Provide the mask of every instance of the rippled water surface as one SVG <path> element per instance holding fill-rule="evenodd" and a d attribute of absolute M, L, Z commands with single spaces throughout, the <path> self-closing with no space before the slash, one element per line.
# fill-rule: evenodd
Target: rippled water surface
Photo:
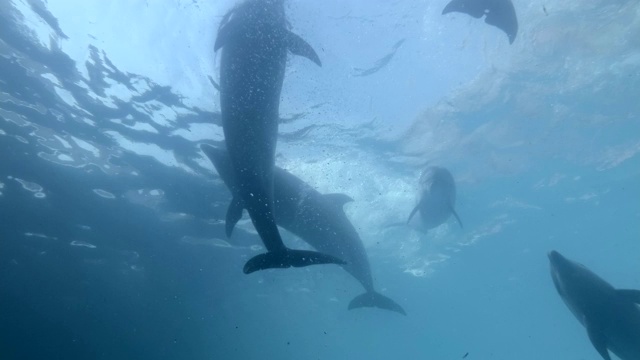
<path fill-rule="evenodd" d="M 265 249 L 246 214 L 229 240 L 224 233 L 224 217 L 231 196 L 198 144 L 222 145 L 219 95 L 220 57 L 212 51 L 218 25 L 235 2 L 191 0 L 124 1 L 3 0 L 0 9 L 0 359 L 598 359 L 585 331 L 563 304 L 551 281 L 546 253 L 554 249 L 586 265 L 618 288 L 640 288 L 640 40 L 640 5 L 634 1 L 514 1 L 520 27 L 513 45 L 500 30 L 463 14 L 440 14 L 447 1 L 387 0 L 288 1 L 285 8 L 292 30 L 310 43 L 323 61 L 322 68 L 301 57 L 289 56 L 280 109 L 281 120 L 276 163 L 323 193 L 344 193 L 355 199 L 344 208 L 366 247 L 377 290 L 401 304 L 408 316 L 377 309 L 346 310 L 350 300 L 363 292 L 361 285 L 336 265 L 242 273 L 244 262 Z M 391 224 L 405 221 L 418 200 L 420 172 L 429 164 L 449 168 L 457 183 L 456 209 L 465 226 L 461 229 L 453 218 L 426 233 Z M 289 247 L 308 248 L 306 244 L 282 230 Z"/>

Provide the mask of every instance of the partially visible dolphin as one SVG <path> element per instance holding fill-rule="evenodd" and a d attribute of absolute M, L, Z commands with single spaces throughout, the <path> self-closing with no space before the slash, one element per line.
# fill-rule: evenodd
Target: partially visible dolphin
<path fill-rule="evenodd" d="M 277 223 L 309 244 L 317 250 L 345 260 L 347 262 L 341 266 L 361 283 L 366 292 L 351 301 L 348 308 L 376 307 L 397 312 L 406 315 L 402 307 L 391 299 L 375 291 L 369 263 L 366 251 L 357 232 L 343 211 L 343 205 L 353 200 L 345 194 L 322 194 L 295 176 L 277 166 L 274 170 L 274 185 L 275 215 Z M 233 173 L 230 159 L 227 152 L 203 143 L 200 147 L 211 161 L 233 196 L 226 217 L 226 232 L 229 237 L 235 225 L 241 217 L 244 206 L 238 194 L 239 189 Z"/>
<path fill-rule="evenodd" d="M 238 186 L 238 197 L 242 199 L 251 217 L 253 223 L 268 251 L 249 260 L 244 267 L 244 272 L 248 274 L 261 269 L 274 268 L 300 267 L 314 264 L 343 263 L 339 258 L 310 251 L 290 250 L 284 245 L 275 222 L 273 206 L 273 172 L 278 130 L 280 96 L 284 78 L 288 51 L 306 57 L 320 65 L 318 56 L 308 43 L 287 29 L 283 0 L 247 0 L 229 11 L 222 20 L 214 48 L 215 52 L 222 49 L 220 68 L 220 95 L 222 124 L 235 178 Z"/>
<path fill-rule="evenodd" d="M 412 225 L 419 230 L 426 231 L 442 224 L 452 215 L 455 217 L 461 227 L 463 227 L 461 220 L 455 210 L 456 192 L 456 187 L 454 179 L 450 172 L 446 168 L 434 166 L 425 169 L 420 178 L 421 195 L 418 203 L 411 212 L 406 224 Z M 412 219 L 417 213 L 419 220 L 412 222 Z"/>
<path fill-rule="evenodd" d="M 485 20 L 486 23 L 497 27 L 507 34 L 510 43 L 514 43 L 518 30 L 518 22 L 514 6 L 510 0 L 453 0 L 444 7 L 442 14 L 446 14 L 452 12 L 458 12 L 467 14 L 475 18 L 480 18 L 486 15 Z"/>
<path fill-rule="evenodd" d="M 571 311 L 586 329 L 589 339 L 602 358 L 606 360 L 611 360 L 609 350 L 623 360 L 640 360 L 640 290 L 618 290 L 581 264 L 571 261 L 554 250 L 548 254 L 553 282 L 560 296 Z"/>

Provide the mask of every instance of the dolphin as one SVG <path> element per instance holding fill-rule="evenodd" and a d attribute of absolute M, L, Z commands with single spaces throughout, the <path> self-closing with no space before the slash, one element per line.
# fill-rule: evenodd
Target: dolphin
<path fill-rule="evenodd" d="M 454 208 L 456 199 L 456 186 L 452 175 L 446 168 L 434 166 L 425 169 L 420 178 L 421 195 L 418 203 L 411 212 L 406 223 L 420 230 L 426 231 L 442 224 L 453 214 L 462 229 L 463 225 Z M 419 213 L 419 221 L 412 222 L 412 218 L 417 214 L 415 213 Z"/>
<path fill-rule="evenodd" d="M 442 15 L 452 12 L 458 12 L 467 14 L 475 18 L 480 18 L 486 15 L 485 22 L 490 25 L 496 26 L 507 34 L 510 44 L 514 43 L 518 30 L 518 22 L 514 6 L 510 0 L 453 0 L 444 7 Z"/>
<path fill-rule="evenodd" d="M 343 268 L 361 283 L 365 290 L 364 294 L 358 296 L 351 301 L 347 308 L 376 307 L 397 312 L 406 316 L 404 309 L 393 300 L 375 291 L 369 262 L 365 249 L 357 232 L 343 211 L 343 204 L 354 200 L 344 194 L 321 194 L 303 181 L 285 170 L 275 167 L 274 172 L 274 192 L 275 216 L 277 224 L 299 237 L 317 250 L 345 260 L 347 264 L 342 264 Z M 241 217 L 244 205 L 240 196 L 238 183 L 235 181 L 230 158 L 226 151 L 201 143 L 200 148 L 211 161 L 232 194 L 233 198 L 227 212 L 225 226 L 229 237 L 235 225 Z"/>
<path fill-rule="evenodd" d="M 215 51 L 222 50 L 220 66 L 220 99 L 222 126 L 232 165 L 233 172 L 238 186 L 238 195 L 249 212 L 252 221 L 268 252 L 258 255 L 247 262 L 243 269 L 245 274 L 268 268 L 300 267 L 315 264 L 335 263 L 340 264 L 344 261 L 332 256 L 314 252 L 288 249 L 283 243 L 274 218 L 273 189 L 273 172 L 278 131 L 279 107 L 288 51 L 308 58 L 317 64 L 322 65 L 316 53 L 310 45 L 287 29 L 283 0 L 247 0 L 231 10 L 223 17 L 214 46 Z"/>
<path fill-rule="evenodd" d="M 548 255 L 551 268 L 551 276 L 556 289 L 566 305 L 586 329 L 590 341 L 604 360 L 611 360 L 609 350 L 623 360 L 640 360 L 640 290 L 624 290 L 616 289 L 604 280 L 581 264 L 571 261 L 556 251 L 551 251 Z"/>

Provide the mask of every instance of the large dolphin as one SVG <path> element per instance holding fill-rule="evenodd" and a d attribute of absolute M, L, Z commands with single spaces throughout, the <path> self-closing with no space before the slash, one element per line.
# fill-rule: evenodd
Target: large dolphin
<path fill-rule="evenodd" d="M 343 211 L 343 205 L 353 200 L 345 194 L 322 194 L 295 176 L 280 168 L 276 167 L 274 171 L 274 185 L 275 215 L 277 223 L 309 244 L 317 250 L 346 260 L 342 267 L 361 283 L 366 292 L 351 301 L 348 308 L 376 307 L 393 311 L 406 315 L 402 307 L 392 300 L 375 291 L 368 258 L 359 235 Z M 242 215 L 243 205 L 239 193 L 239 188 L 232 171 L 232 165 L 227 152 L 203 143 L 200 147 L 213 164 L 233 196 L 226 218 L 226 232 L 229 237 L 235 225 Z"/>
<path fill-rule="evenodd" d="M 475 18 L 480 18 L 486 15 L 485 20 L 486 23 L 497 27 L 507 34 L 510 43 L 514 43 L 518 30 L 518 22 L 514 6 L 510 0 L 453 0 L 444 7 L 442 14 L 446 14 L 452 12 L 458 12 L 467 14 Z"/>
<path fill-rule="evenodd" d="M 426 231 L 442 224 L 452 215 L 456 218 L 461 228 L 463 226 L 461 220 L 455 210 L 456 192 L 456 187 L 454 179 L 450 172 L 446 168 L 434 166 L 425 169 L 420 178 L 421 195 L 418 203 L 411 212 L 406 223 L 419 230 Z M 419 219 L 412 221 L 412 220 L 417 213 Z"/>
<path fill-rule="evenodd" d="M 285 247 L 275 222 L 273 205 L 273 172 L 278 131 L 279 107 L 288 51 L 308 58 L 320 65 L 318 56 L 308 43 L 287 29 L 283 0 L 247 0 L 229 11 L 222 20 L 215 44 L 215 51 L 222 49 L 220 68 L 220 93 L 222 125 L 238 189 L 238 195 L 246 206 L 255 227 L 268 251 L 249 260 L 243 268 L 246 274 L 262 269 L 296 267 L 318 264 L 343 262 L 335 257 L 309 251 L 291 250 Z"/>
<path fill-rule="evenodd" d="M 640 360 L 640 290 L 618 290 L 601 278 L 582 265 L 566 258 L 556 251 L 552 251 L 548 254 L 553 282 L 560 296 L 571 311 L 586 329 L 589 339 L 603 359 L 610 360 L 609 350 L 623 360 Z"/>

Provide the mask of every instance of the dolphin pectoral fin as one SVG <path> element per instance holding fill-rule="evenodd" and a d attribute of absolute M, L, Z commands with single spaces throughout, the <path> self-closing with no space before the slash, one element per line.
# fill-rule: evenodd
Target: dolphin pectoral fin
<path fill-rule="evenodd" d="M 287 46 L 288 50 L 295 55 L 302 56 L 307 58 L 315 63 L 319 66 L 322 66 L 321 62 L 317 54 L 313 48 L 304 40 L 299 36 L 287 30 L 286 33 Z"/>
<path fill-rule="evenodd" d="M 333 256 L 313 251 L 303 250 L 293 250 L 287 249 L 283 251 L 273 251 L 258 255 L 250 259 L 245 265 L 243 270 L 245 274 L 249 274 L 259 270 L 274 268 L 305 267 L 310 265 L 331 264 L 345 265 L 345 262 Z"/>
<path fill-rule="evenodd" d="M 411 212 L 408 218 L 407 223 L 408 224 L 409 224 L 412 218 L 416 213 L 419 209 L 420 204 L 418 204 Z"/>
<path fill-rule="evenodd" d="M 462 229 L 463 227 L 463 225 L 461 220 L 456 211 L 452 208 L 451 207 L 451 212 L 454 216 L 459 224 Z"/>
<path fill-rule="evenodd" d="M 225 230 L 227 238 L 231 237 L 233 230 L 238 221 L 241 219 L 244 206 L 243 206 L 242 202 L 239 197 L 234 197 L 231 201 L 227 210 L 225 221 Z"/>
<path fill-rule="evenodd" d="M 598 327 L 591 324 L 587 321 L 585 321 L 584 324 L 587 330 L 588 336 L 591 342 L 594 347 L 602 357 L 605 360 L 611 360 L 607 347 L 606 338 L 602 333 Z"/>
<path fill-rule="evenodd" d="M 618 289 L 620 290 L 616 290 L 617 295 L 632 302 L 640 305 L 640 290 L 628 289 Z"/>
<path fill-rule="evenodd" d="M 349 303 L 348 308 L 350 310 L 358 308 L 367 307 L 376 307 L 378 308 L 396 312 L 406 316 L 406 313 L 402 307 L 393 300 L 381 294 L 374 291 L 372 291 L 360 295 L 356 297 Z"/>
<path fill-rule="evenodd" d="M 220 85 L 210 76 L 208 76 L 208 78 L 213 87 L 217 90 L 220 91 Z"/>
<path fill-rule="evenodd" d="M 328 193 L 330 194 L 326 194 L 322 195 L 327 201 L 335 205 L 340 208 L 342 208 L 346 203 L 355 201 L 351 198 L 351 197 L 345 194 L 341 193 Z"/>

